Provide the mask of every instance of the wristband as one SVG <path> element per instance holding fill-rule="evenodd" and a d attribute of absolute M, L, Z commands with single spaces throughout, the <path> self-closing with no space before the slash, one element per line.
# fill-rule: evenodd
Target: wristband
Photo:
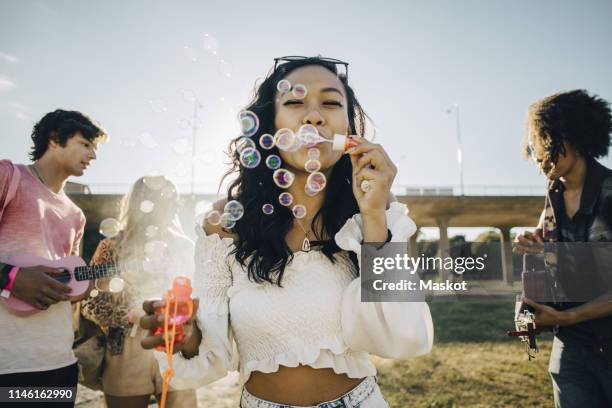
<path fill-rule="evenodd" d="M 383 248 L 385 244 L 390 242 L 392 238 L 392 234 L 390 230 L 391 229 L 387 229 L 387 236 L 386 241 L 376 248 L 378 250 L 382 249 Z M 364 240 L 362 239 L 360 244 L 362 245 L 364 244 Z"/>
<path fill-rule="evenodd" d="M 8 283 L 5 287 L 4 290 L 6 290 L 10 291 L 12 288 L 17 274 L 19 270 L 19 267 L 15 266 L 10 270 L 10 271 L 8 275 L 9 281 L 8 279 Z"/>

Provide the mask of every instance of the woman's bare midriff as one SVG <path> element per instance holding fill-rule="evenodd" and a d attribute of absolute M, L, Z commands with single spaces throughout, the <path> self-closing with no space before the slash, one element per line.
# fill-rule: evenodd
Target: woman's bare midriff
<path fill-rule="evenodd" d="M 337 374 L 330 368 L 315 369 L 309 366 L 300 365 L 296 367 L 288 367 L 280 366 L 278 371 L 272 373 L 252 372 L 249 379 L 245 385 L 246 390 L 253 395 L 261 399 L 280 404 L 303 406 L 310 406 L 336 399 L 357 386 L 364 378 L 350 378 L 345 374 Z"/>

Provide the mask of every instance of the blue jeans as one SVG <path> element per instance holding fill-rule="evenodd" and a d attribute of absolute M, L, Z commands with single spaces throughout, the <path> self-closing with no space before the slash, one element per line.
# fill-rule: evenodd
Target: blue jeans
<path fill-rule="evenodd" d="M 568 340 L 564 341 L 555 336 L 550 358 L 549 371 L 552 379 L 555 405 L 558 408 L 587 408 L 612 407 L 612 356 L 601 353 L 597 350 L 589 348 L 577 342 Z"/>
<path fill-rule="evenodd" d="M 388 408 L 389 406 L 383 397 L 374 377 L 366 377 L 361 383 L 344 395 L 332 401 L 323 402 L 315 406 L 305 408 Z M 285 405 L 263 400 L 256 397 L 251 394 L 243 387 L 240 404 L 240 408 L 293 408 L 296 406 Z"/>

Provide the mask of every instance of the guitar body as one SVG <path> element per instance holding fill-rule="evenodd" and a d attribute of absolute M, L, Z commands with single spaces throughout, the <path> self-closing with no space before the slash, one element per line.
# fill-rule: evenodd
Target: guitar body
<path fill-rule="evenodd" d="M 74 272 L 75 268 L 86 266 L 84 260 L 77 256 L 71 256 L 56 260 L 51 260 L 35 256 L 19 255 L 11 257 L 8 263 L 21 267 L 45 266 L 55 268 L 62 268 L 67 270 L 68 274 L 60 278 L 53 275 L 49 275 L 66 285 L 72 288 L 72 292 L 67 294 L 71 301 L 81 300 L 87 292 L 89 288 L 90 281 L 86 280 L 76 281 Z M 8 299 L 2 298 L 5 305 L 9 308 L 11 312 L 22 315 L 31 314 L 40 311 L 31 305 L 11 295 Z"/>

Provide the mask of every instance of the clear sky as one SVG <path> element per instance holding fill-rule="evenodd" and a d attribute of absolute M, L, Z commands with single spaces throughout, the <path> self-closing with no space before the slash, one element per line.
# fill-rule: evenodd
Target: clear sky
<path fill-rule="evenodd" d="M 222 151 L 238 131 L 235 115 L 249 100 L 256 80 L 265 76 L 275 56 L 320 54 L 350 61 L 349 78 L 363 106 L 377 124 L 379 139 L 399 166 L 397 184 L 449 186 L 459 184 L 454 116 L 446 112 L 454 102 L 460 106 L 465 185 L 544 185 L 535 168 L 521 158 L 520 149 L 526 109 L 532 101 L 561 89 L 584 88 L 612 101 L 612 23 L 612 1 L 515 0 L 499 1 L 332 1 L 314 0 L 306 2 L 270 1 L 0 1 L 0 157 L 26 162 L 31 125 L 45 113 L 58 107 L 79 109 L 97 118 L 108 130 L 112 139 L 100 149 L 98 160 L 79 181 L 92 184 L 116 184 L 119 191 L 146 172 L 163 171 L 179 183 L 189 183 L 192 102 L 188 100 L 191 92 L 202 101 L 201 124 L 197 139 L 196 183 L 214 188 L 225 169 Z M 610 156 L 603 163 L 612 166 Z"/>

